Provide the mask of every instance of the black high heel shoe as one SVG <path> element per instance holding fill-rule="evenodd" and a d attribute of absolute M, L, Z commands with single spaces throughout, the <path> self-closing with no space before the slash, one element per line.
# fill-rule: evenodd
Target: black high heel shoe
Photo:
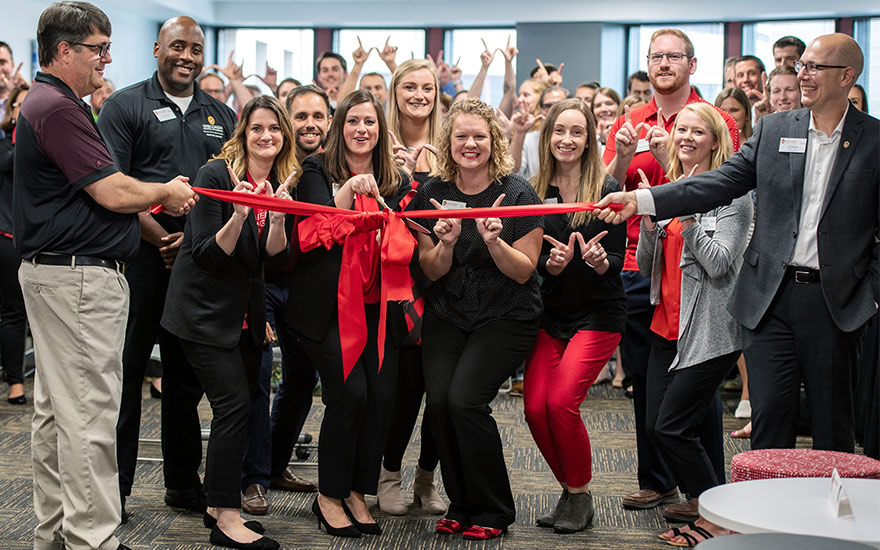
<path fill-rule="evenodd" d="M 319 531 L 321 525 L 323 525 L 327 533 L 331 535 L 344 537 L 357 538 L 361 537 L 361 531 L 354 525 L 349 525 L 344 527 L 338 528 L 331 526 L 325 519 L 318 503 L 317 496 L 312 505 L 312 512 L 318 518 Z"/>
<path fill-rule="evenodd" d="M 245 521 L 244 526 L 257 534 L 261 534 L 265 533 L 265 527 L 258 521 Z M 205 512 L 203 516 L 203 521 L 205 528 L 214 528 L 217 524 L 217 519 Z"/>
<path fill-rule="evenodd" d="M 152 398 L 157 399 L 161 399 L 162 397 L 162 391 L 158 389 L 151 382 L 150 387 L 150 394 Z"/>
<path fill-rule="evenodd" d="M 18 405 L 24 405 L 28 402 L 26 397 L 23 393 L 22 395 L 15 397 L 9 397 L 7 400 L 9 404 Z"/>
<path fill-rule="evenodd" d="M 219 527 L 215 525 L 212 530 L 210 536 L 210 542 L 215 545 L 230 548 L 245 550 L 276 550 L 280 549 L 280 544 L 273 539 L 263 536 L 255 541 L 248 543 L 242 543 L 234 540 L 224 533 Z"/>
<path fill-rule="evenodd" d="M 362 523 L 357 520 L 354 515 L 348 507 L 344 499 L 342 501 L 342 506 L 344 511 L 349 518 L 356 529 L 362 534 L 379 535 L 382 533 L 382 529 L 376 522 L 368 523 Z"/>

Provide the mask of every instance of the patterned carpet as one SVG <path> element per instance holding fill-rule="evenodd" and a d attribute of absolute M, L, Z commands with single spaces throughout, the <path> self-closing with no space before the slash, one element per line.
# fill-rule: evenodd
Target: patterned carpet
<path fill-rule="evenodd" d="M 500 393 L 493 406 L 501 434 L 507 445 L 506 455 L 519 516 L 507 536 L 488 542 L 468 542 L 457 536 L 436 536 L 433 532 L 434 517 L 415 510 L 409 517 L 387 517 L 375 508 L 375 499 L 367 498 L 385 531 L 384 535 L 353 540 L 336 539 L 318 531 L 309 507 L 314 496 L 280 491 L 270 491 L 270 514 L 259 519 L 267 528 L 267 533 L 281 542 L 283 548 L 331 550 L 457 549 L 541 549 L 667 548 L 655 535 L 667 526 L 659 509 L 632 512 L 621 508 L 622 497 L 635 489 L 636 455 L 632 404 L 620 391 L 607 384 L 592 388 L 581 412 L 592 439 L 594 479 L 592 485 L 596 514 L 593 527 L 582 533 L 561 536 L 535 526 L 535 518 L 551 506 L 558 494 L 558 487 L 533 442 L 523 418 L 522 399 Z M 135 487 L 127 505 L 132 519 L 117 532 L 121 541 L 134 549 L 189 550 L 212 548 L 200 517 L 165 507 L 161 464 L 155 460 L 161 456 L 159 444 L 159 400 L 149 399 L 148 385 L 144 385 L 144 419 L 141 437 L 155 442 L 142 443 Z M 5 479 L 0 490 L 0 549 L 22 550 L 33 548 L 33 530 L 37 522 L 33 516 L 29 438 L 32 406 L 13 406 L 0 399 L 0 471 Z M 724 424 L 726 433 L 745 424 L 731 415 L 739 397 L 738 392 L 724 394 L 725 413 Z M 404 460 L 404 489 L 411 490 L 418 441 L 413 441 Z M 307 461 L 297 461 L 294 466 L 301 476 L 316 480 L 316 450 Z M 317 397 L 305 429 L 317 436 L 323 406 Z M 725 438 L 726 459 L 748 448 L 748 441 Z M 205 401 L 202 405 L 204 428 L 209 426 L 210 412 Z M 28 379 L 25 392 L 32 396 L 32 379 Z M 798 445 L 810 445 L 805 438 Z"/>

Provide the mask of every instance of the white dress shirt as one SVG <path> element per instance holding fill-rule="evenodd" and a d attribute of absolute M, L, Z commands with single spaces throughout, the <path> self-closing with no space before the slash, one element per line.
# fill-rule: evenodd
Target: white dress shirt
<path fill-rule="evenodd" d="M 817 229 L 831 170 L 836 158 L 846 114 L 842 117 L 830 137 L 816 128 L 812 113 L 811 115 L 807 141 L 801 212 L 797 237 L 790 264 L 818 269 L 819 265 L 817 241 Z M 635 191 L 637 200 L 637 215 L 656 215 L 656 209 L 653 198 L 649 189 L 640 189 Z"/>

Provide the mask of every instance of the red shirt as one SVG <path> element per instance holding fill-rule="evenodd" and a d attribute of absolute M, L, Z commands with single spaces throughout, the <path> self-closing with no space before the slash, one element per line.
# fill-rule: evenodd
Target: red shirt
<path fill-rule="evenodd" d="M 660 303 L 656 306 L 650 327 L 653 332 L 668 340 L 678 340 L 681 294 L 681 281 L 682 275 L 680 265 L 684 239 L 681 234 L 683 227 L 678 218 L 674 218 L 665 228 L 666 235 L 663 239 L 662 246 L 661 281 L 661 296 Z"/>
<path fill-rule="evenodd" d="M 637 170 L 642 169 L 652 187 L 667 182 L 665 167 L 661 167 L 649 150 L 635 154 L 626 172 L 625 182 L 621 182 L 623 190 L 630 191 L 637 189 L 640 179 Z M 623 267 L 623 271 L 639 271 L 635 257 L 640 228 L 640 216 L 632 216 L 627 222 L 627 248 Z M 643 122 L 650 126 L 658 125 L 656 100 L 652 97 L 648 104 L 630 112 L 633 126 Z M 616 120 L 611 129 L 603 156 L 604 164 L 609 165 L 616 155 L 615 135 L 624 122 L 624 117 L 622 116 Z M 727 124 L 731 136 L 734 153 L 740 149 L 740 138 L 738 128 L 734 119 L 724 111 L 716 107 Z M 707 103 L 693 88 L 685 104 L 698 102 Z M 666 118 L 664 126 L 667 132 L 672 132 L 677 114 Z M 640 139 L 645 137 L 647 130 L 643 129 L 640 134 Z"/>

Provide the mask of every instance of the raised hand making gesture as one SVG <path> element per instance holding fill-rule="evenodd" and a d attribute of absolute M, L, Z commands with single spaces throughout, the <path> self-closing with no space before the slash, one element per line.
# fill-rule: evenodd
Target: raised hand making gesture
<path fill-rule="evenodd" d="M 546 264 L 547 271 L 552 275 L 559 275 L 571 261 L 574 256 L 575 246 L 575 242 L 579 233 L 573 231 L 567 244 L 562 243 L 551 236 L 546 234 L 542 237 L 553 246 Z"/>
<path fill-rule="evenodd" d="M 589 240 L 585 242 L 582 233 L 575 233 L 582 252 L 582 258 L 587 265 L 591 268 L 599 275 L 603 275 L 607 270 L 609 266 L 607 259 L 607 253 L 604 248 L 600 243 L 601 239 L 607 235 L 608 231 L 604 230 Z"/>
<path fill-rule="evenodd" d="M 447 247 L 454 247 L 461 232 L 461 219 L 453 218 L 439 218 L 433 228 L 433 232 L 438 238 L 441 244 Z M 435 208 L 442 210 L 443 206 L 433 198 L 429 200 Z"/>
<path fill-rule="evenodd" d="M 500 234 L 503 228 L 502 219 L 495 217 L 479 218 L 475 219 L 477 229 L 484 242 L 488 245 L 497 243 Z M 493 203 L 491 207 L 496 208 L 500 206 L 506 195 L 502 193 Z"/>

